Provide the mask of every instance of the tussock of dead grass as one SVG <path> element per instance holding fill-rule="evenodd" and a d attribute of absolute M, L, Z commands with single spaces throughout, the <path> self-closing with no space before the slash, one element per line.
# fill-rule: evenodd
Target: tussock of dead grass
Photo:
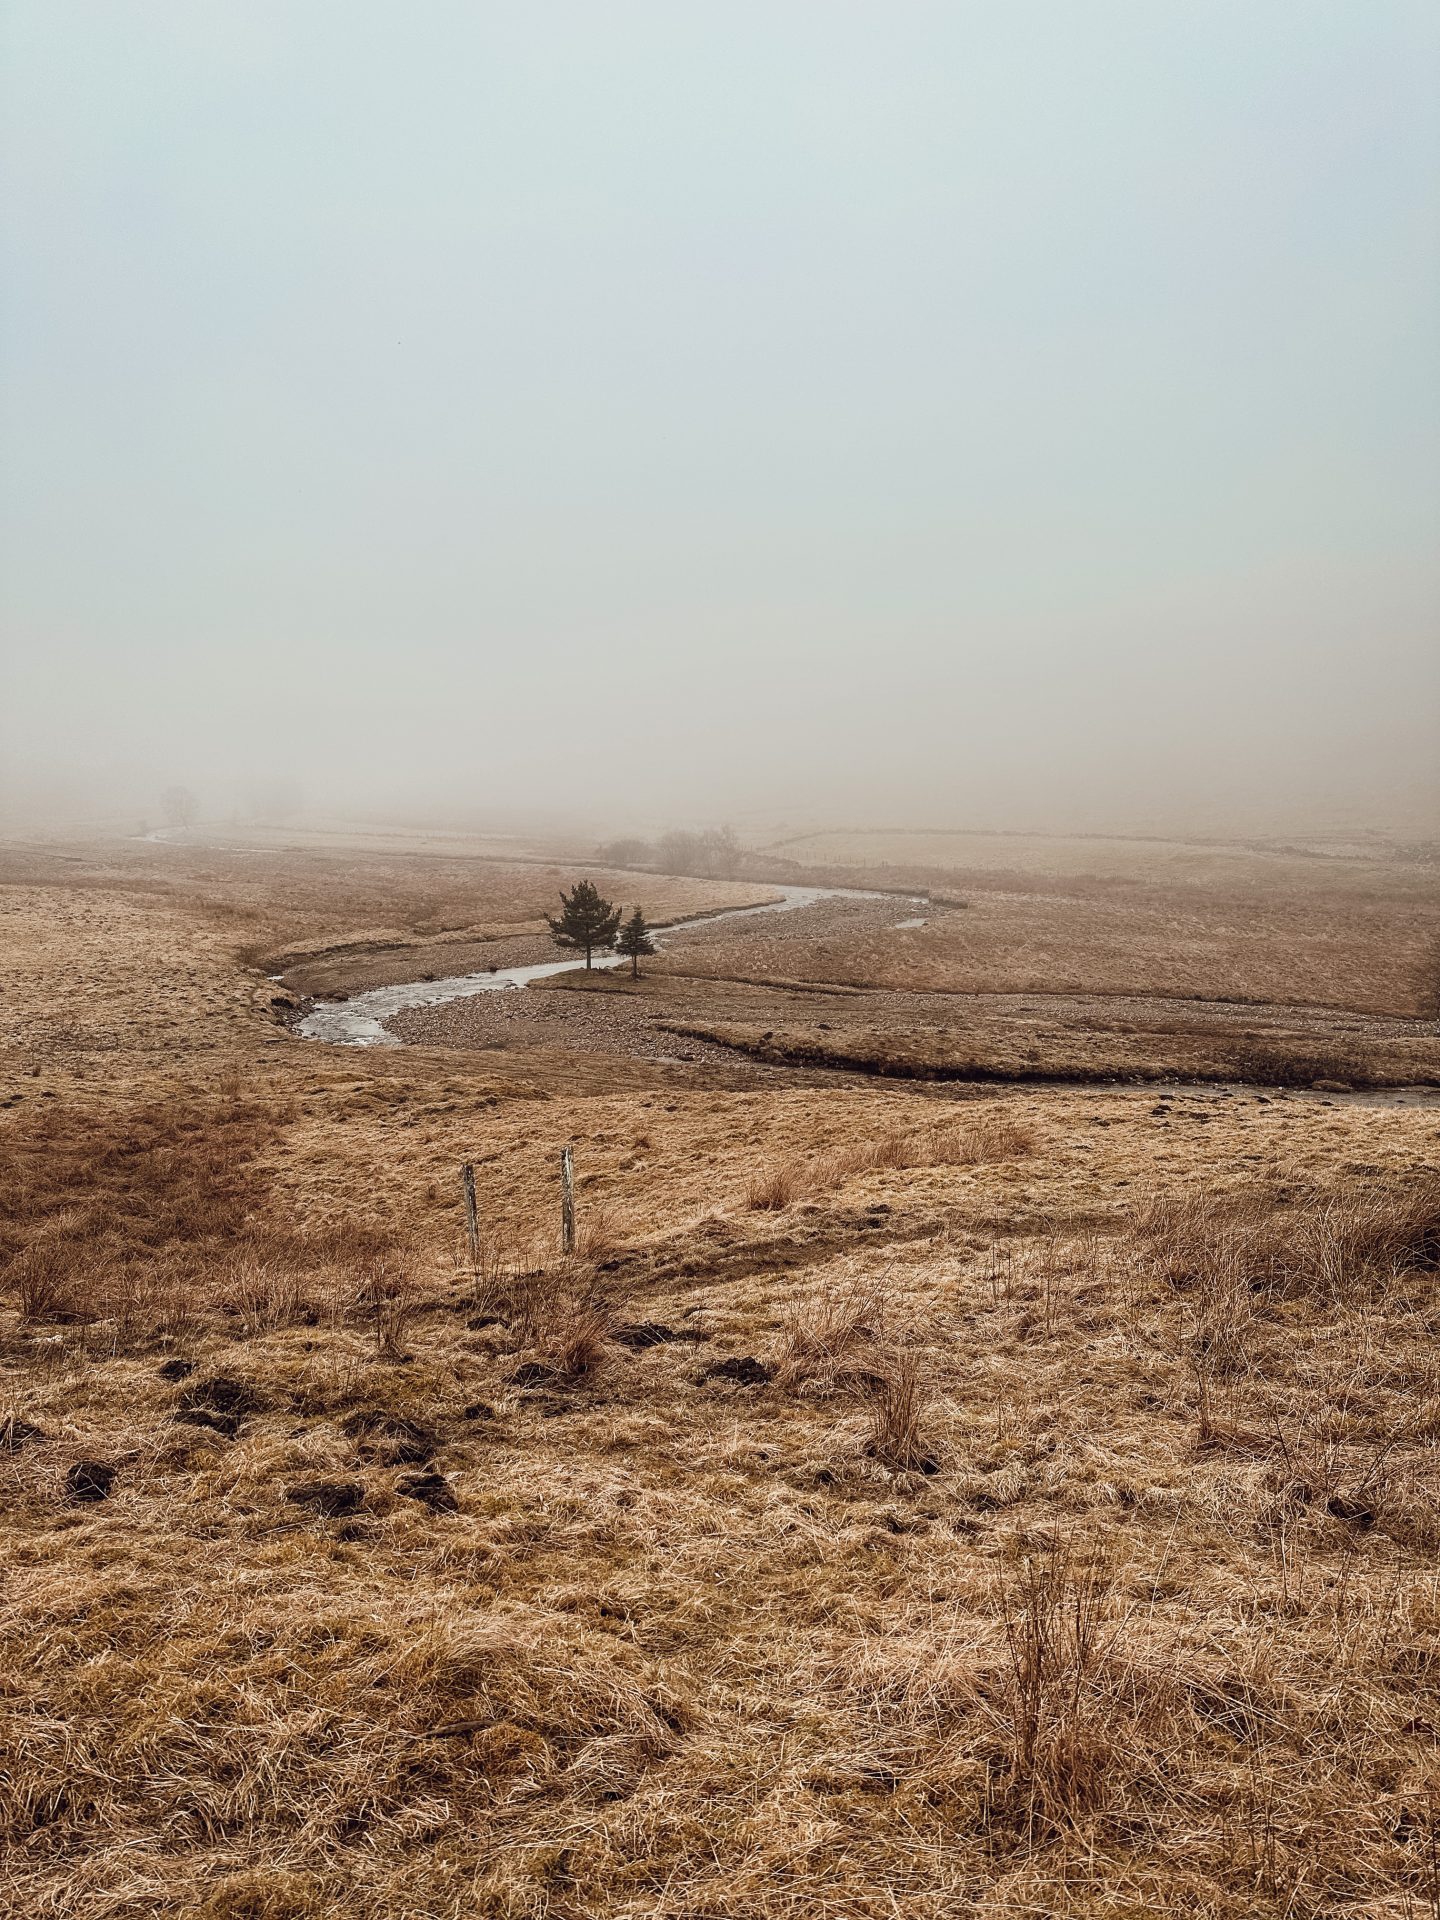
<path fill-rule="evenodd" d="M 868 1394 L 871 1416 L 867 1454 L 896 1473 L 933 1473 L 939 1464 L 924 1432 L 927 1399 L 918 1359 L 913 1353 L 899 1351 L 888 1354 Z"/>
<path fill-rule="evenodd" d="M 935 1450 L 924 1432 L 928 1398 L 920 1361 L 889 1313 L 883 1283 L 853 1268 L 826 1291 L 801 1303 L 786 1316 L 774 1360 L 774 1378 L 780 1388 L 818 1398 L 848 1395 L 867 1411 L 868 1421 L 862 1448 L 865 1455 L 893 1473 L 933 1473 L 937 1465 Z"/>
<path fill-rule="evenodd" d="M 982 1115 L 975 1119 L 941 1121 L 917 1128 L 890 1128 L 819 1155 L 781 1157 L 755 1172 L 746 1187 L 746 1205 L 753 1211 L 781 1211 L 799 1201 L 831 1192 L 853 1178 L 878 1172 L 942 1166 L 972 1166 L 1025 1157 L 1032 1151 L 1033 1139 L 1028 1129 L 1006 1116 Z"/>
<path fill-rule="evenodd" d="M 808 1390 L 824 1394 L 874 1382 L 888 1334 L 882 1283 L 853 1271 L 820 1295 L 800 1303 L 786 1315 L 774 1361 L 776 1384 L 788 1391 Z"/>
<path fill-rule="evenodd" d="M 557 1379 L 573 1382 L 594 1376 L 606 1362 L 612 1317 L 604 1303 L 587 1284 L 554 1288 L 531 1325 L 532 1359 Z"/>
<path fill-rule="evenodd" d="M 1399 1184 L 1352 1185 L 1342 1191 L 1302 1190 L 1277 1196 L 1262 1189 L 1218 1195 L 1206 1192 L 1150 1201 L 1137 1215 L 1136 1228 L 1154 1270 L 1176 1289 L 1226 1302 L 1229 1312 L 1242 1294 L 1273 1296 L 1313 1295 L 1334 1300 L 1383 1284 L 1387 1275 L 1440 1268 L 1440 1172 L 1425 1170 Z"/>

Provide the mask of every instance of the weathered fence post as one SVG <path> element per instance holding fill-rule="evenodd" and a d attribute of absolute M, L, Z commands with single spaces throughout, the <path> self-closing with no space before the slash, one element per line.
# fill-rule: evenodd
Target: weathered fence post
<path fill-rule="evenodd" d="M 467 1162 L 462 1165 L 461 1174 L 470 1262 L 473 1267 L 478 1267 L 480 1254 L 474 1166 Z"/>
<path fill-rule="evenodd" d="M 567 1256 L 573 1253 L 575 1244 L 575 1204 L 572 1147 L 566 1144 L 561 1150 L 562 1218 L 562 1253 Z"/>

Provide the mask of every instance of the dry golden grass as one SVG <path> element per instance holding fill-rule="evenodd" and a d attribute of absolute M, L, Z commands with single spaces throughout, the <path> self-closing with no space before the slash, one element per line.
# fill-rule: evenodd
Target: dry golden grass
<path fill-rule="evenodd" d="M 759 981 L 812 981 L 909 993 L 1135 996 L 1340 1008 L 1365 1013 L 1432 1017 L 1440 1007 L 1440 901 L 1434 881 L 1405 868 L 1375 870 L 1368 890 L 1342 887 L 1327 870 L 1304 891 L 1231 894 L 1158 885 L 1117 887 L 1081 882 L 1065 892 L 1034 886 L 1028 891 L 966 885 L 964 907 L 912 907 L 901 901 L 846 916 L 860 923 L 818 927 L 804 914 L 757 918 L 715 949 L 690 944 L 662 958 L 661 971 Z M 926 918 L 919 929 L 895 925 L 913 914 Z"/>
<path fill-rule="evenodd" d="M 328 994 L 550 955 L 545 919 L 576 869 L 559 863 L 459 858 L 449 854 L 255 853 L 112 842 L 96 847 L 0 849 L 0 949 L 4 955 L 0 1045 L 19 1044 L 51 1053 L 194 1045 L 182 1024 L 200 996 L 207 1014 L 205 1046 L 239 1038 L 278 988 L 235 967 L 237 953 L 268 974 L 283 972 L 295 993 Z M 655 923 L 775 897 L 768 885 L 596 871 L 596 882 Z"/>
<path fill-rule="evenodd" d="M 1440 1085 L 1440 1030 L 1428 1022 L 1165 1002 L 1135 1003 L 1044 997 L 1033 1001 L 871 993 L 841 996 L 750 988 L 711 990 L 707 1007 L 691 989 L 669 1020 L 673 1031 L 729 1047 L 744 1058 L 808 1069 L 824 1068 L 900 1079 L 982 1081 L 1234 1081 L 1286 1089 Z"/>
<path fill-rule="evenodd" d="M 835 1190 L 857 1175 L 920 1167 L 969 1166 L 1021 1157 L 1031 1150 L 1031 1136 L 1025 1127 L 1011 1118 L 985 1114 L 968 1121 L 951 1120 L 910 1128 L 888 1128 L 872 1136 L 849 1141 L 818 1156 L 774 1159 L 754 1173 L 747 1184 L 746 1201 L 753 1210 L 782 1211 L 797 1201 Z"/>
<path fill-rule="evenodd" d="M 1405 830 L 1388 833 L 1328 829 L 1255 837 L 1216 830 L 1200 837 L 1166 836 L 1153 833 L 1070 833 L 963 831 L 936 829 L 850 829 L 802 833 L 765 845 L 764 854 L 812 869 L 897 876 L 915 872 L 990 877 L 1009 882 L 1067 886 L 1079 880 L 1175 886 L 1220 893 L 1246 887 L 1280 891 L 1321 885 L 1368 887 L 1376 871 L 1435 863 L 1436 820 L 1416 816 Z"/>
<path fill-rule="evenodd" d="M 519 1078 L 513 1062 L 418 1051 L 333 1055 L 282 1038 L 204 912 L 81 890 L 99 917 L 66 964 L 92 986 L 133 978 L 137 1021 L 97 1005 L 84 1047 L 47 1014 L 44 967 L 14 1002 L 0 1134 L 0 1885 L 13 1912 L 101 1920 L 160 1912 L 187 1920 L 614 1915 L 619 1920 L 949 1920 L 950 1916 L 1424 1917 L 1440 1903 L 1440 1294 L 1434 1110 L 1174 1098 L 1121 1090 L 944 1095 L 893 1085 L 654 1088 L 576 1095 Z M 163 1047 L 143 1013 L 148 949 L 195 1027 Z M 559 1258 L 557 1151 L 575 1143 L 583 1257 Z M 464 1250 L 458 1166 L 476 1164 L 485 1255 L 474 1270 Z M 750 1205 L 751 1187 L 787 1166 L 798 1183 L 780 1212 Z M 86 1462 L 114 1470 L 108 1498 L 82 1499 Z"/>

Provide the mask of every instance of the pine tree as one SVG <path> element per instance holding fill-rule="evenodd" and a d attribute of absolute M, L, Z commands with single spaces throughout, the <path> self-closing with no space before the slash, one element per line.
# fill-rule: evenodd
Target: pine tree
<path fill-rule="evenodd" d="M 649 927 L 637 905 L 628 921 L 624 922 L 615 941 L 616 950 L 631 959 L 633 979 L 639 977 L 639 957 L 655 953 L 656 949 Z"/>
<path fill-rule="evenodd" d="M 559 916 L 546 916 L 556 945 L 566 949 L 584 950 L 587 970 L 591 966 L 593 949 L 614 946 L 621 911 L 603 898 L 591 882 L 582 879 L 568 895 L 561 891 L 562 912 Z"/>

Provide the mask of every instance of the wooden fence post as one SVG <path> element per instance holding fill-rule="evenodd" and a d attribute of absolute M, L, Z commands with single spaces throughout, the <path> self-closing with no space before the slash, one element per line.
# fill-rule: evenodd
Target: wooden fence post
<path fill-rule="evenodd" d="M 478 1221 L 474 1169 L 471 1163 L 467 1162 L 462 1165 L 461 1174 L 470 1262 L 473 1267 L 478 1267 L 480 1255 Z"/>
<path fill-rule="evenodd" d="M 562 1217 L 562 1253 L 567 1256 L 573 1253 L 575 1244 L 575 1204 L 572 1147 L 566 1144 L 561 1151 Z"/>

